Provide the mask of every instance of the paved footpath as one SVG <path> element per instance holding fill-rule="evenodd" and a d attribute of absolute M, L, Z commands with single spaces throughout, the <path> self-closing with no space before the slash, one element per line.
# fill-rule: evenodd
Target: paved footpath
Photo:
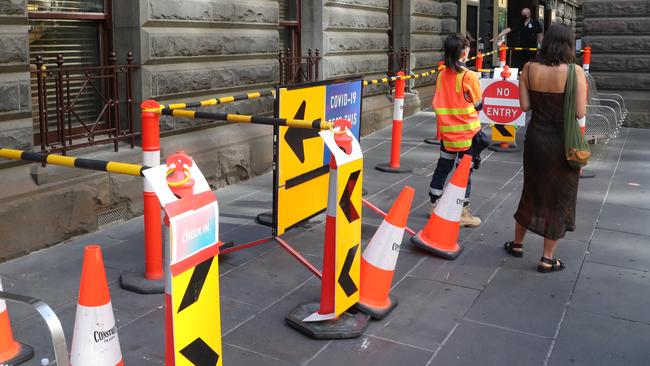
<path fill-rule="evenodd" d="M 522 185 L 522 155 L 485 151 L 482 167 L 473 175 L 472 205 L 484 222 L 479 229 L 460 229 L 464 253 L 455 261 L 440 260 L 414 248 L 405 234 L 392 291 L 399 299 L 399 306 L 384 321 L 372 322 L 360 339 L 316 342 L 286 326 L 284 318 L 295 305 L 319 299 L 319 281 L 282 249 L 271 243 L 220 257 L 222 322 L 225 365 L 650 365 L 650 198 L 650 130 L 623 129 L 617 139 L 594 146 L 594 158 L 588 167 L 597 177 L 580 181 L 577 229 L 560 242 L 557 255 L 568 263 L 565 272 L 538 275 L 535 269 L 541 253 L 542 239 L 531 234 L 526 240 L 524 258 L 508 257 L 500 246 L 512 238 L 514 213 Z M 62 321 L 70 345 L 84 244 L 99 243 L 103 248 L 125 364 L 130 365 L 161 365 L 163 357 L 163 312 L 161 295 L 138 295 L 121 290 L 117 281 L 122 271 L 142 271 L 143 262 L 142 217 L 0 265 L 5 290 L 38 297 L 53 306 Z M 393 175 L 376 171 L 373 166 L 388 161 L 390 146 L 390 127 L 362 139 L 365 156 L 364 187 L 370 192 L 365 197 L 386 211 L 406 183 L 417 189 L 408 226 L 417 230 L 424 226 L 429 208 L 427 187 L 438 156 L 438 148 L 421 142 L 434 133 L 431 113 L 423 112 L 405 120 L 402 163 L 415 169 L 411 175 Z M 270 230 L 254 223 L 254 215 L 271 209 L 271 173 L 254 179 L 218 190 L 221 212 L 222 239 L 242 243 L 270 235 Z M 9 305 L 16 337 L 36 347 L 37 359 L 53 356 L 42 321 L 20 306 Z M 305 226 L 285 234 L 284 238 L 320 267 L 323 238 L 323 217 L 317 217 Z M 381 220 L 368 209 L 363 211 L 363 236 L 365 245 Z"/>

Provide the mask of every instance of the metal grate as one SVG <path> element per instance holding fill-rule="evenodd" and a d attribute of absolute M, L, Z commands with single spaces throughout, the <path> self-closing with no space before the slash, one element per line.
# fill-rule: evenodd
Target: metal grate
<path fill-rule="evenodd" d="M 102 212 L 97 214 L 97 218 L 98 228 L 102 228 L 112 224 L 125 222 L 127 219 L 127 211 L 126 207 L 119 207 L 117 208 Z"/>

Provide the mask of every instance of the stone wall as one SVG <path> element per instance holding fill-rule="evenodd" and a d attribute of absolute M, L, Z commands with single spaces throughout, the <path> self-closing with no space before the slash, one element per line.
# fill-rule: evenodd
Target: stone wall
<path fill-rule="evenodd" d="M 638 0 L 631 1 L 625 0 L 614 1 L 592 0 L 584 0 L 583 17 L 584 44 L 591 45 L 593 50 L 591 66 L 591 72 L 595 79 L 600 92 L 614 92 L 623 94 L 630 113 L 626 121 L 627 126 L 650 128 L 650 105 L 648 101 L 650 97 L 650 1 Z"/>
<path fill-rule="evenodd" d="M 28 34 L 26 9 L 24 0 L 0 0 L 0 147 L 22 149 L 30 149 L 33 145 L 33 128 L 31 116 L 31 99 L 29 73 Z M 0 166 L 7 163 L 0 162 Z"/>
<path fill-rule="evenodd" d="M 419 73 L 437 68 L 437 63 L 443 59 L 443 42 L 447 35 L 458 32 L 457 17 L 458 10 L 456 1 L 442 0 L 411 0 L 410 12 L 409 17 L 411 21 L 408 47 L 411 49 L 413 55 L 411 62 L 413 72 Z M 414 81 L 414 86 L 419 95 L 422 108 L 430 107 L 433 96 L 435 79 L 438 74 Z"/>

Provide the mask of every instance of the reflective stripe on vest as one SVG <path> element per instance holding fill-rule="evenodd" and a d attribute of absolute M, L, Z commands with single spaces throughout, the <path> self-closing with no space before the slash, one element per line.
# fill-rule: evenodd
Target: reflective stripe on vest
<path fill-rule="evenodd" d="M 470 106 L 472 107 L 460 108 L 435 108 L 435 111 L 437 115 L 456 115 L 469 114 L 475 111 L 475 106 Z"/>
<path fill-rule="evenodd" d="M 456 141 L 449 141 L 445 140 L 443 141 L 443 145 L 447 148 L 467 148 L 471 147 L 472 143 L 472 139 L 468 139 L 470 140 Z"/>
<path fill-rule="evenodd" d="M 469 124 L 456 125 L 448 126 L 440 126 L 440 131 L 443 132 L 450 132 L 465 131 L 472 130 L 476 128 L 480 128 L 480 122 L 481 121 L 477 120 L 476 121 Z"/>

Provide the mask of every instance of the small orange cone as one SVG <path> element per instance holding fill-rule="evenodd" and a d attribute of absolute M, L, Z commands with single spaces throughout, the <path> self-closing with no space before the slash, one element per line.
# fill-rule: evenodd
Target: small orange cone
<path fill-rule="evenodd" d="M 27 361 L 33 358 L 34 352 L 31 347 L 15 340 L 13 336 L 5 300 L 0 299 L 0 365 L 17 365 Z M 0 291 L 3 291 L 1 280 L 0 282 Z"/>
<path fill-rule="evenodd" d="M 437 204 L 433 214 L 430 217 L 424 228 L 410 239 L 417 246 L 434 254 L 446 259 L 455 259 L 463 249 L 457 242 L 466 189 L 468 181 L 472 159 L 469 154 L 465 154 L 462 159 L 451 180 L 445 188 L 442 195 Z"/>
<path fill-rule="evenodd" d="M 71 366 L 110 366 L 123 365 L 122 355 L 119 342 L 104 266 L 101 249 L 98 245 L 90 245 L 85 247 L 77 311 L 71 349 Z"/>
<path fill-rule="evenodd" d="M 389 295 L 395 268 L 414 193 L 413 187 L 405 186 L 402 191 L 362 254 L 360 278 L 360 298 L 357 308 L 375 319 L 382 319 L 394 309 L 397 304 L 397 299 Z"/>

